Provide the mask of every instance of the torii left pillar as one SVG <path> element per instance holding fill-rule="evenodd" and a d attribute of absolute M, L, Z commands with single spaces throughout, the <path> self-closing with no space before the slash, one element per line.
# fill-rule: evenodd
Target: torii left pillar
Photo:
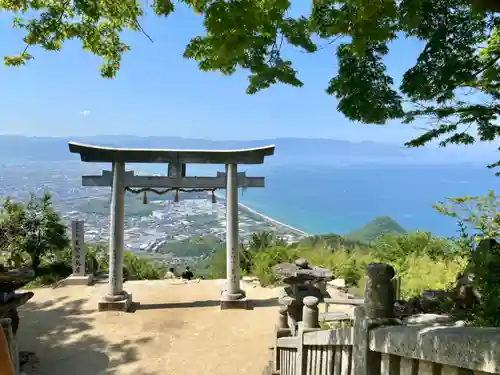
<path fill-rule="evenodd" d="M 239 240 L 238 200 L 237 164 L 228 164 L 226 167 L 226 256 L 226 288 L 222 291 L 221 300 L 221 309 L 229 309 L 231 308 L 244 309 L 249 308 L 245 293 L 240 287 Z"/>
<path fill-rule="evenodd" d="M 128 311 L 132 303 L 132 296 L 123 290 L 123 270 L 124 248 L 124 232 L 125 176 L 125 163 L 114 161 L 112 167 L 112 192 L 110 214 L 111 218 L 110 222 L 109 235 L 109 286 L 107 294 L 103 296 L 98 305 L 99 311 Z"/>

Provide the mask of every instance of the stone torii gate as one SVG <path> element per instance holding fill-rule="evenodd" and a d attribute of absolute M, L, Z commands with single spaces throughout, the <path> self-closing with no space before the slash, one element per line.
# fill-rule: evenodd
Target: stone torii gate
<path fill-rule="evenodd" d="M 98 304 L 99 311 L 114 310 L 127 311 L 132 302 L 132 296 L 123 290 L 124 219 L 124 200 L 126 191 L 135 188 L 144 191 L 151 189 L 165 189 L 169 191 L 177 191 L 185 189 L 201 189 L 212 192 L 218 189 L 226 189 L 226 239 L 227 279 L 226 286 L 221 295 L 221 308 L 247 308 L 247 301 L 245 293 L 240 287 L 238 205 L 238 187 L 264 187 L 264 177 L 248 177 L 243 173 L 237 173 L 237 164 L 263 164 L 265 157 L 274 154 L 274 145 L 259 148 L 235 150 L 190 150 L 113 148 L 69 142 L 69 152 L 80 154 L 82 162 L 112 163 L 112 171 L 103 171 L 101 176 L 82 176 L 82 186 L 102 186 L 111 187 L 111 199 L 109 237 L 109 291 Z M 125 170 L 125 163 L 168 163 L 168 176 L 139 176 L 130 171 Z M 186 177 L 186 167 L 188 163 L 199 164 L 224 164 L 226 172 L 213 177 Z"/>

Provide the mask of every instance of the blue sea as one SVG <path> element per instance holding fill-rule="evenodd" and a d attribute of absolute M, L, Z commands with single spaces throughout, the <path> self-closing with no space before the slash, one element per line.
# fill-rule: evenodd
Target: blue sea
<path fill-rule="evenodd" d="M 256 166 L 249 169 L 247 175 L 266 177 L 266 188 L 247 189 L 240 197 L 241 202 L 268 216 L 312 234 L 333 233 L 344 234 L 357 229 L 377 216 L 391 216 L 408 230 L 425 230 L 441 236 L 451 236 L 456 234 L 457 228 L 455 220 L 437 213 L 431 206 L 446 197 L 454 197 L 466 195 L 485 195 L 491 189 L 497 191 L 500 186 L 500 177 L 495 177 L 493 171 L 486 168 L 484 164 L 438 165 L 395 164 L 365 163 L 350 165 L 296 165 Z M 195 171 L 188 170 L 189 174 L 210 174 L 201 172 L 202 168 Z"/>

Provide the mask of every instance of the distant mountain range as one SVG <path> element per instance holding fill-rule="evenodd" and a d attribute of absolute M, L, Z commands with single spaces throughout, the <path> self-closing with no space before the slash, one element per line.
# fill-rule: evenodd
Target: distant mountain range
<path fill-rule="evenodd" d="M 382 162 L 401 163 L 444 163 L 477 162 L 486 163 L 495 161 L 496 153 L 485 150 L 476 150 L 469 148 L 465 152 L 463 148 L 447 148 L 425 147 L 417 149 L 405 149 L 401 145 L 370 142 L 351 142 L 342 140 L 326 139 L 292 138 L 284 138 L 242 141 L 217 141 L 176 137 L 160 136 L 143 137 L 126 135 L 108 135 L 81 137 L 55 138 L 49 137 L 29 137 L 13 135 L 0 135 L 0 162 L 53 161 L 78 160 L 78 155 L 70 154 L 68 148 L 68 142 L 72 141 L 107 146 L 137 148 L 209 149 L 232 149 L 256 147 L 271 144 L 276 144 L 275 156 L 268 160 L 273 164 L 291 163 L 301 165 L 319 164 L 372 163 Z"/>

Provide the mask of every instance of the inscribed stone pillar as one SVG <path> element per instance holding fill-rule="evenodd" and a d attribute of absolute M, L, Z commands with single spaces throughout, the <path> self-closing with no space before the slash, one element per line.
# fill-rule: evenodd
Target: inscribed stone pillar
<path fill-rule="evenodd" d="M 80 220 L 73 220 L 72 223 L 72 244 L 73 272 L 73 276 L 85 276 L 85 254 L 84 231 L 84 222 Z"/>
<path fill-rule="evenodd" d="M 125 164 L 122 162 L 113 162 L 113 181 L 111 202 L 110 215 L 109 242 L 109 290 L 106 299 L 114 301 L 122 299 L 123 285 L 123 262 L 124 240 L 124 209 L 125 187 Z"/>
<path fill-rule="evenodd" d="M 227 211 L 226 216 L 226 277 L 227 275 L 226 288 L 223 297 L 228 300 L 236 300 L 244 297 L 240 287 L 239 251 L 238 204 L 237 164 L 228 164 L 226 167 L 226 176 L 227 180 L 226 193 L 226 207 Z"/>
<path fill-rule="evenodd" d="M 63 281 L 62 285 L 90 285 L 93 279 L 92 273 L 88 274 L 86 272 L 86 251 L 84 239 L 84 221 L 80 220 L 75 220 L 71 222 L 72 232 L 72 267 L 73 271 L 71 275 Z"/>
<path fill-rule="evenodd" d="M 368 278 L 365 289 L 365 308 L 367 317 L 371 319 L 390 319 L 394 318 L 394 288 L 392 280 L 395 275 L 394 269 L 391 265 L 382 263 L 372 263 L 365 266 L 366 268 Z"/>

